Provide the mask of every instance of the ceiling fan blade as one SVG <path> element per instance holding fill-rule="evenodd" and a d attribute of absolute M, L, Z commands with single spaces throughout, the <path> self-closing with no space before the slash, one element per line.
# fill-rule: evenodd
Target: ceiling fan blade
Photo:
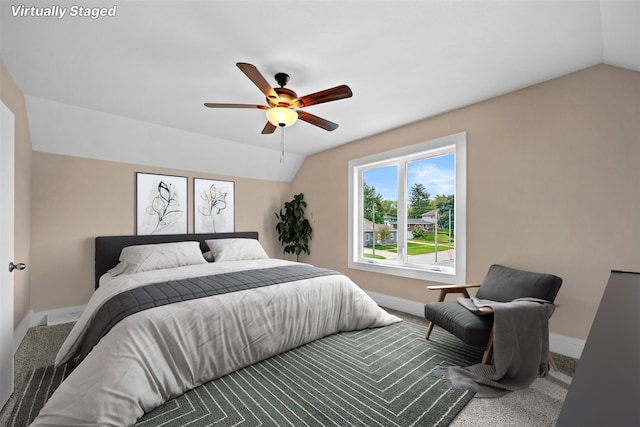
<path fill-rule="evenodd" d="M 274 133 L 277 127 L 271 123 L 267 121 L 267 122 L 261 133 L 264 134 L 269 134 Z"/>
<path fill-rule="evenodd" d="M 295 108 L 300 108 L 313 105 L 337 100 L 351 97 L 353 95 L 351 89 L 345 85 L 342 85 L 300 97 L 294 100 L 291 105 Z"/>
<path fill-rule="evenodd" d="M 339 125 L 327 120 L 312 114 L 304 111 L 297 111 L 299 119 L 311 124 L 319 127 L 328 131 L 332 131 L 338 128 Z"/>
<path fill-rule="evenodd" d="M 239 69 L 258 87 L 267 98 L 272 99 L 277 103 L 279 100 L 279 96 L 271 86 L 254 65 L 247 63 L 240 62 L 236 64 Z"/>
<path fill-rule="evenodd" d="M 267 110 L 269 107 L 261 105 L 249 104 L 240 104 L 220 103 L 204 103 L 205 106 L 211 108 L 248 108 L 252 109 L 255 108 L 260 109 Z"/>

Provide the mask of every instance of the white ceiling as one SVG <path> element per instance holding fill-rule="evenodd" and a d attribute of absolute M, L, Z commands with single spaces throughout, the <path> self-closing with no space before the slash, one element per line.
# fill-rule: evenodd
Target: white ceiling
<path fill-rule="evenodd" d="M 603 62 L 640 71 L 640 1 L 406 1 L 304 1 L 93 1 L 90 6 L 117 6 L 116 16 L 96 19 L 66 16 L 62 18 L 15 17 L 13 8 L 19 5 L 49 7 L 53 4 L 67 7 L 90 2 L 23 2 L 1 0 L 0 56 L 26 96 L 33 143 L 35 150 L 284 181 L 292 179 L 305 156 Z M 285 131 L 287 157 L 284 165 L 279 165 L 280 134 L 260 135 L 266 120 L 263 111 L 239 109 L 221 110 L 204 108 L 203 102 L 264 104 L 264 96 L 235 65 L 236 61 L 253 63 L 275 87 L 274 73 L 284 71 L 292 77 L 287 87 L 302 95 L 346 83 L 355 93 L 352 98 L 309 107 L 308 111 L 341 125 L 332 133 L 300 121 Z"/>

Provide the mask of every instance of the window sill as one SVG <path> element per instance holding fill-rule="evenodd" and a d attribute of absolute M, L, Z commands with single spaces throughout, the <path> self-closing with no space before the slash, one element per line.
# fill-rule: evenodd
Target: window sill
<path fill-rule="evenodd" d="M 377 273 L 429 281 L 441 283 L 456 284 L 460 284 L 465 283 L 465 279 L 464 268 L 458 265 L 456 269 L 458 274 L 451 271 L 438 271 L 428 268 L 416 268 L 405 265 L 392 265 L 380 263 L 350 260 L 348 264 L 349 268 Z"/>

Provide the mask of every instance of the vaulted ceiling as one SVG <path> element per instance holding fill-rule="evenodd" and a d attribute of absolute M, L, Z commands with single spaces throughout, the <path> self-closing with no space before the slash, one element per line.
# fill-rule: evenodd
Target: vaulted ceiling
<path fill-rule="evenodd" d="M 51 7 L 52 2 L 3 2 L 0 11 L 0 57 L 25 94 L 34 150 L 229 175 L 291 181 L 305 156 L 604 62 L 640 71 L 640 1 L 591 1 L 374 1 L 352 0 L 330 1 L 289 0 L 269 1 L 94 1 L 89 5 L 115 8 L 115 16 L 93 18 L 66 15 L 61 17 L 22 16 L 16 5 Z M 285 72 L 291 77 L 288 87 L 303 95 L 345 83 L 354 91 L 351 98 L 308 107 L 307 111 L 341 125 L 331 133 L 300 121 L 285 130 L 285 164 L 279 164 L 281 131 L 266 136 L 260 133 L 266 122 L 264 111 L 257 109 L 206 109 L 203 102 L 265 104 L 264 94 L 234 65 L 238 62 L 252 62 L 275 87 L 274 73 Z M 79 3 L 60 1 L 53 4 L 68 8 Z"/>

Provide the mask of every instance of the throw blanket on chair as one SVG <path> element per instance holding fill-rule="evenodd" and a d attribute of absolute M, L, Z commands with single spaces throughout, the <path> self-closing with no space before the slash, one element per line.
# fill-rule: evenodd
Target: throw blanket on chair
<path fill-rule="evenodd" d="M 498 397 L 511 391 L 525 389 L 537 378 L 548 374 L 549 366 L 549 343 L 548 320 L 556 307 L 550 302 L 533 298 L 524 298 L 505 303 L 486 300 L 458 298 L 460 304 L 475 312 L 481 307 L 491 307 L 494 311 L 494 338 L 493 365 L 478 364 L 468 367 L 449 367 L 446 375 L 454 387 L 476 391 L 476 397 Z"/>

